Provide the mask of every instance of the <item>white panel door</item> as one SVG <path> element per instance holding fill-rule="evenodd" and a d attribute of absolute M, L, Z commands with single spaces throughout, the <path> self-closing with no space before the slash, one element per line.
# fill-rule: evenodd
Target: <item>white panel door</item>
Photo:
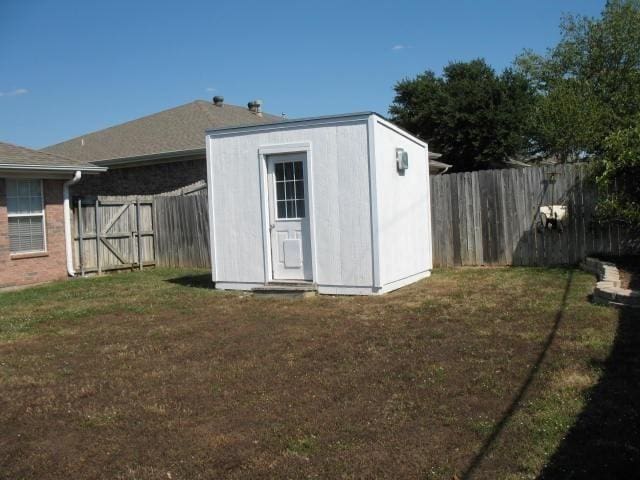
<path fill-rule="evenodd" d="M 312 280 L 311 255 L 309 227 L 306 153 L 287 154 L 269 155 L 267 159 L 267 165 L 269 192 L 270 230 L 273 280 Z"/>

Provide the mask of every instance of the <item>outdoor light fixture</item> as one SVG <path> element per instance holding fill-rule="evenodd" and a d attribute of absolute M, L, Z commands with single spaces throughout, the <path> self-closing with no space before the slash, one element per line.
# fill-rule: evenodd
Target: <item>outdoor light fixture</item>
<path fill-rule="evenodd" d="M 409 168 L 409 164 L 408 153 L 404 149 L 400 148 L 396 148 L 396 163 L 398 172 L 403 172 Z"/>

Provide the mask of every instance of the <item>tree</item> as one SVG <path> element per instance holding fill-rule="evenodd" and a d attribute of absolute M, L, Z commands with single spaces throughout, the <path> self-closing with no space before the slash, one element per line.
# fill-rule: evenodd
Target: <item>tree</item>
<path fill-rule="evenodd" d="M 532 143 L 532 153 L 541 153 L 545 156 L 555 156 L 561 163 L 582 160 L 588 152 L 594 152 L 598 150 L 602 141 L 603 112 L 599 100 L 589 93 L 582 82 L 570 79 L 561 82 L 547 93 L 536 97 L 535 105 L 529 120 Z"/>
<path fill-rule="evenodd" d="M 453 165 L 455 170 L 462 171 L 488 168 L 491 162 L 504 161 L 523 152 L 527 146 L 527 120 L 533 101 L 533 92 L 525 76 L 508 69 L 498 76 L 482 58 L 468 62 L 451 63 L 444 69 L 442 77 L 438 77 L 430 70 L 412 79 L 405 79 L 397 83 L 394 88 L 396 93 L 394 101 L 389 110 L 393 121 L 427 141 L 431 149 L 443 154 L 442 160 Z"/>
<path fill-rule="evenodd" d="M 558 44 L 542 56 L 528 51 L 516 59 L 518 71 L 526 76 L 540 94 L 532 118 L 532 141 L 537 151 L 558 156 L 563 162 L 600 154 L 604 151 L 606 138 L 614 131 L 630 128 L 640 107 L 640 0 L 608 0 L 600 18 L 596 19 L 572 15 L 566 16 L 561 23 L 561 38 Z"/>
<path fill-rule="evenodd" d="M 597 206 L 597 213 L 600 220 L 619 223 L 640 235 L 640 181 L 637 180 L 640 176 L 640 117 L 637 118 L 634 126 L 616 131 L 605 140 L 603 154 L 594 164 L 594 175 L 601 194 L 601 199 Z"/>

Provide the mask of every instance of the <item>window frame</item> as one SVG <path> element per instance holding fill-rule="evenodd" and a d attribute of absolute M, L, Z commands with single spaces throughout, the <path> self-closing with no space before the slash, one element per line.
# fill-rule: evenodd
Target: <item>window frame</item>
<path fill-rule="evenodd" d="M 303 220 L 307 218 L 307 212 L 306 171 L 304 162 L 300 160 L 294 160 L 282 159 L 273 162 L 273 181 L 274 207 L 275 219 L 278 221 L 288 221 Z M 293 202 L 296 215 L 291 217 L 288 216 L 280 217 L 279 206 L 281 202 L 285 204 L 285 215 L 288 215 L 288 203 Z M 292 168 L 293 178 L 287 180 L 285 170 L 287 164 L 291 164 Z M 277 179 L 277 171 L 278 165 L 282 165 L 284 175 L 285 179 L 281 181 Z M 286 193 L 287 183 L 291 183 L 294 193 L 294 198 L 288 198 Z M 297 178 L 295 171 L 295 163 L 300 163 L 302 179 Z M 278 196 L 278 184 L 282 184 L 285 199 L 280 200 Z M 302 196 L 300 199 L 298 196 L 297 186 L 298 182 L 302 182 Z M 298 216 L 298 202 L 302 202 L 302 209 L 304 212 L 304 216 Z"/>
<path fill-rule="evenodd" d="M 7 234 L 10 235 L 10 218 L 34 218 L 38 217 L 42 218 L 43 242 L 43 250 L 35 250 L 13 251 L 9 241 L 9 252 L 11 257 L 16 257 L 26 255 L 48 253 L 46 219 L 46 209 L 43 184 L 43 179 L 33 178 L 28 178 L 15 177 L 11 178 L 5 178 L 5 197 L 7 217 Z M 10 213 L 9 208 L 9 191 L 8 182 L 15 182 L 17 190 L 17 184 L 22 181 L 34 181 L 34 180 L 38 181 L 40 189 L 40 204 L 41 208 L 39 213 Z"/>

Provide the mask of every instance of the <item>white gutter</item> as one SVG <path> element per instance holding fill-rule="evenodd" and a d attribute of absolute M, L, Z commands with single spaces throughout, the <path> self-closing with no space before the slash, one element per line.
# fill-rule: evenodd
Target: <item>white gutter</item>
<path fill-rule="evenodd" d="M 206 148 L 199 148 L 194 149 L 160 152 L 135 156 L 123 157 L 117 157 L 108 159 L 96 160 L 92 162 L 93 164 L 105 167 L 134 164 L 135 163 L 141 163 L 166 158 L 171 160 L 171 161 L 184 159 L 189 160 L 193 157 L 206 156 Z"/>
<path fill-rule="evenodd" d="M 62 172 L 77 171 L 78 166 L 50 165 L 33 165 L 11 164 L 0 164 L 0 169 L 5 170 L 31 171 Z M 81 168 L 86 172 L 91 173 L 101 173 L 107 171 L 107 167 L 95 166 L 90 166 Z"/>
<path fill-rule="evenodd" d="M 71 180 L 66 181 L 63 185 L 63 213 L 64 221 L 65 243 L 66 251 L 67 271 L 69 276 L 74 277 L 75 273 L 73 261 L 73 252 L 72 243 L 73 241 L 71 231 L 71 214 L 69 202 L 70 196 L 69 187 L 76 184 L 80 181 L 82 173 L 78 169 Z"/>

